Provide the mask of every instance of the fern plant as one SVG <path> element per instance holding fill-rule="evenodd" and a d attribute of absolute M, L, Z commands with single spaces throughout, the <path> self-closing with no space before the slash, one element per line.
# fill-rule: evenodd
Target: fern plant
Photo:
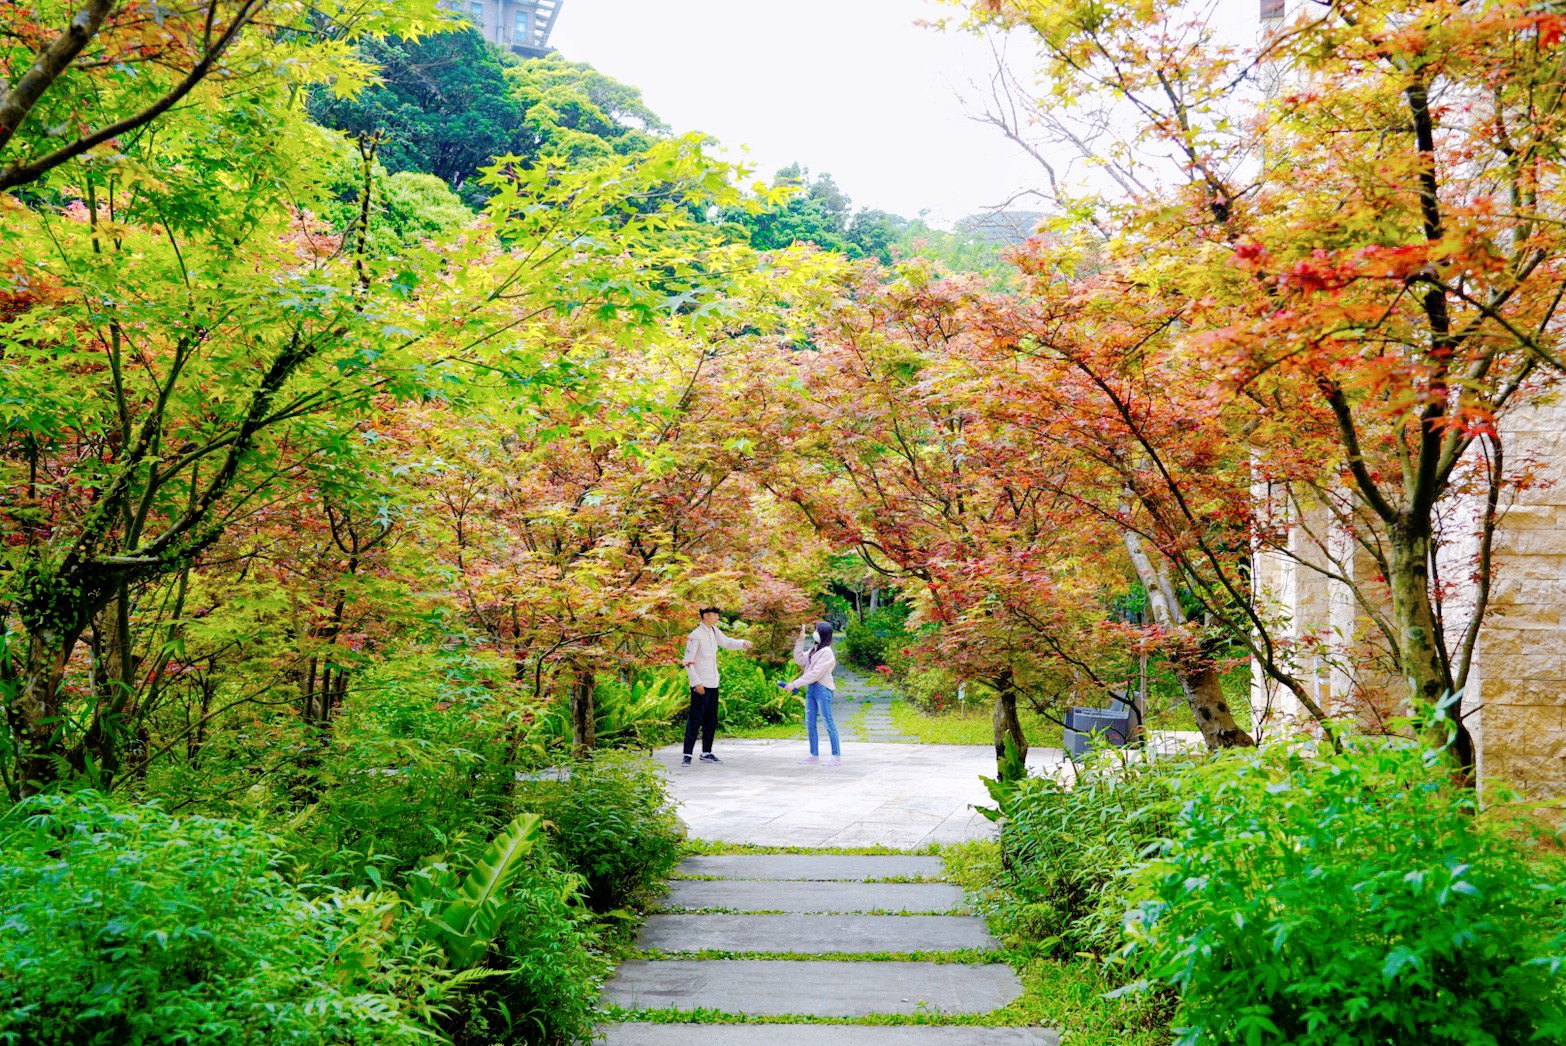
<path fill-rule="evenodd" d="M 464 877 L 443 860 L 432 860 L 411 874 L 407 888 L 408 902 L 426 914 L 425 935 L 440 945 L 455 966 L 468 967 L 481 961 L 499 930 L 508 888 L 522 866 L 522 861 L 537 843 L 542 818 L 526 812 L 515 818 L 492 840 Z"/>

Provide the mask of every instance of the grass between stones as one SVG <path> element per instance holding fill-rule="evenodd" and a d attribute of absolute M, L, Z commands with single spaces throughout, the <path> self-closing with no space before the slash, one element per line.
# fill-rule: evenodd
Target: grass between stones
<path fill-rule="evenodd" d="M 847 720 L 839 725 L 840 732 L 849 735 L 856 735 L 862 733 L 867 725 L 869 712 L 874 706 L 874 702 L 866 701 L 858 706 L 858 708 Z"/>
<path fill-rule="evenodd" d="M 919 1025 L 1049 1027 L 1060 1030 L 1070 1046 L 1165 1046 L 1173 1039 L 1167 1027 L 1135 1003 L 1103 997 L 1114 987 L 1091 961 L 1028 960 L 1008 949 L 986 952 L 824 955 L 763 955 L 708 952 L 659 955 L 666 958 L 842 960 L 860 961 L 1007 962 L 1016 968 L 1024 992 L 1018 1000 L 998 1010 L 975 1014 L 948 1014 L 930 1010 L 907 1014 L 886 1014 L 857 1017 L 826 1017 L 810 1015 L 754 1015 L 713 1010 L 629 1009 L 611 1005 L 603 1011 L 602 1020 L 614 1022 L 733 1024 Z"/>
<path fill-rule="evenodd" d="M 619 1022 L 731 1024 L 804 1024 L 884 1026 L 903 1025 L 1044 1027 L 1060 1029 L 1064 1042 L 1074 1046 L 1165 1046 L 1173 1039 L 1166 1026 L 1155 1024 L 1129 1004 L 1102 998 L 1112 987 L 1090 963 L 1033 962 L 1018 970 L 1024 994 L 1012 1004 L 989 1013 L 947 1014 L 930 1009 L 910 1014 L 884 1014 L 861 1017 L 825 1017 L 810 1015 L 752 1015 L 705 1009 L 687 1011 L 609 1007 L 604 1012 L 604 1019 Z M 988 953 L 997 961 L 1005 961 L 1004 953 Z"/>
<path fill-rule="evenodd" d="M 941 876 L 928 877 L 922 876 L 885 876 L 862 879 L 836 880 L 819 880 L 852 883 L 916 884 L 925 883 L 940 883 L 950 881 Z M 670 881 L 732 881 L 733 877 L 720 875 L 677 873 L 669 877 Z M 789 880 L 750 880 L 753 881 L 786 882 Z"/>
<path fill-rule="evenodd" d="M 850 912 L 837 911 L 831 912 L 817 912 L 782 909 L 773 910 L 714 906 L 696 908 L 656 906 L 646 910 L 646 915 L 691 915 L 714 914 L 749 915 L 867 915 L 890 916 L 940 916 L 973 914 L 969 911 L 948 909 L 936 910 L 902 909 L 867 909 Z"/>

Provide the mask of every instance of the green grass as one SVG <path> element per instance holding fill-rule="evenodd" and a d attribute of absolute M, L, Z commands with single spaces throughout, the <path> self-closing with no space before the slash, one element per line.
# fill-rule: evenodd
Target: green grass
<path fill-rule="evenodd" d="M 796 722 L 726 729 L 720 725 L 719 736 L 724 737 L 750 739 L 766 739 L 785 740 L 805 737 L 805 729 L 803 723 Z"/>
<path fill-rule="evenodd" d="M 713 961 L 739 959 L 764 961 L 913 962 L 941 965 L 981 965 L 997 961 L 995 951 L 976 948 L 940 951 L 876 952 L 808 952 L 719 949 L 667 950 L 654 948 L 641 950 L 636 957 L 651 960 L 673 959 L 699 961 Z"/>
<path fill-rule="evenodd" d="M 987 703 L 972 705 L 965 709 L 933 715 L 924 712 L 908 702 L 898 699 L 890 704 L 891 723 L 900 731 L 918 743 L 964 745 L 994 745 L 992 711 Z M 1059 747 L 1062 742 L 1061 727 L 1029 710 L 1018 710 L 1023 730 L 1030 746 Z"/>

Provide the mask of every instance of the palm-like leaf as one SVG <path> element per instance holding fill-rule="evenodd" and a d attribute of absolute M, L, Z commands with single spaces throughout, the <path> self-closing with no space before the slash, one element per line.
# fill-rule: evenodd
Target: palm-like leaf
<path fill-rule="evenodd" d="M 456 966 L 468 966 L 480 960 L 497 931 L 507 889 L 521 867 L 521 861 L 532 849 L 537 839 L 541 818 L 533 814 L 521 814 L 509 823 L 490 843 L 447 903 L 431 919 L 441 932 L 443 946 Z"/>

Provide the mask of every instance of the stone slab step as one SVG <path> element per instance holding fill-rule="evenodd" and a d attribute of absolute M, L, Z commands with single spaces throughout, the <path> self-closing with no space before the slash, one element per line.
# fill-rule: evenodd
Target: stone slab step
<path fill-rule="evenodd" d="M 700 855 L 687 858 L 679 865 L 676 874 L 753 880 L 848 881 L 868 881 L 895 878 L 939 878 L 943 873 L 941 858 L 933 856 L 889 855 L 835 855 L 789 854 L 728 855 Z"/>
<path fill-rule="evenodd" d="M 904 962 L 778 960 L 628 960 L 604 989 L 604 1001 L 624 1007 L 679 1010 L 712 1009 L 735 1014 L 855 1017 L 877 1014 L 946 1013 L 985 1013 L 1011 1003 L 1021 995 L 1021 986 L 1012 968 L 1004 964 L 949 964 Z"/>
<path fill-rule="evenodd" d="M 996 944 L 981 919 L 973 916 L 932 915 L 718 914 L 662 914 L 649 917 L 637 941 L 640 948 L 675 952 L 714 951 L 819 954 L 832 952 L 855 953 L 946 951 L 994 948 Z"/>
<path fill-rule="evenodd" d="M 626 1023 L 598 1028 L 605 1046 L 1059 1046 L 1060 1036 L 1055 1030 L 1036 1028 L 911 1025 L 907 1026 L 751 1024 L 747 1025 Z"/>
<path fill-rule="evenodd" d="M 774 881 L 718 880 L 674 880 L 663 903 L 668 907 L 689 909 L 722 908 L 744 911 L 774 911 L 808 913 L 905 912 L 940 914 L 955 913 L 963 909 L 965 899 L 960 886 L 944 883 L 876 883 L 821 881 L 796 882 L 783 889 Z"/>

